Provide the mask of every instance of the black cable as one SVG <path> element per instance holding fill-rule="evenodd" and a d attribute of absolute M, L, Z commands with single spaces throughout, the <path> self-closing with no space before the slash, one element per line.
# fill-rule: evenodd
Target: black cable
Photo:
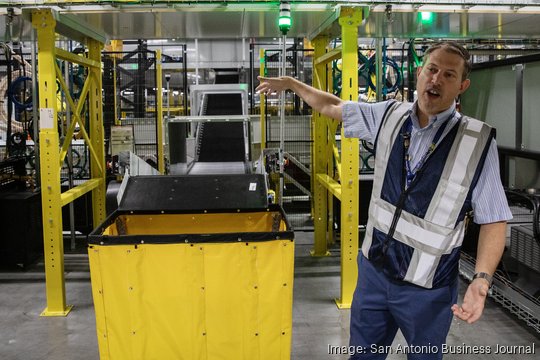
<path fill-rule="evenodd" d="M 8 92 L 7 90 L 9 100 L 15 105 L 16 109 L 20 111 L 25 110 L 29 110 L 33 107 L 32 98 L 27 98 L 23 95 L 25 95 L 27 90 L 26 83 L 28 81 L 32 81 L 31 77 L 24 76 L 20 76 L 8 86 Z M 18 86 L 22 85 L 22 99 L 17 99 L 18 87 Z"/>
<path fill-rule="evenodd" d="M 22 69 L 22 75 L 23 77 L 27 77 L 26 66 L 23 56 L 21 43 L 17 43 L 18 46 L 15 48 L 14 52 L 19 55 L 20 59 L 19 64 Z M 20 121 L 22 122 L 22 127 L 25 133 L 27 132 L 27 115 L 26 111 L 22 111 L 20 115 L 24 117 L 24 121 Z M 27 91 L 26 82 L 23 82 L 23 87 L 22 92 L 23 96 Z M 32 104 L 32 97 L 30 94 L 30 102 L 28 103 Z M 26 99 L 22 101 L 26 102 Z M 33 106 L 30 106 L 30 110 L 31 108 Z"/>
<path fill-rule="evenodd" d="M 12 105 L 10 101 L 8 101 L 7 106 L 7 122 L 6 139 L 9 141 L 6 141 L 6 149 L 5 158 L 9 158 L 11 149 L 11 141 L 8 140 L 11 138 L 13 109 Z M 7 81 L 8 89 L 11 84 L 11 74 L 12 70 L 11 57 L 11 50 L 8 45 L 2 42 L 0 45 L 4 50 L 4 54 L 6 59 L 7 67 Z"/>
<path fill-rule="evenodd" d="M 401 71 L 402 79 L 404 79 L 404 70 L 403 72 L 405 61 L 405 46 L 407 43 L 408 42 L 404 42 L 402 45 L 401 52 L 401 61 L 402 59 L 401 66 Z M 403 100 L 405 100 L 404 86 L 405 81 L 403 80 L 401 83 L 401 92 Z M 410 89 L 409 90 L 410 92 Z"/>

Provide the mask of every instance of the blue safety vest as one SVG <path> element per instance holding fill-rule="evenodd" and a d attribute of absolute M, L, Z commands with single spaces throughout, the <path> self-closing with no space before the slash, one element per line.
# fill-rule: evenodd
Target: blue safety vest
<path fill-rule="evenodd" d="M 441 287 L 455 281 L 458 271 L 460 249 L 464 235 L 466 214 L 472 209 L 471 204 L 472 191 L 475 187 L 494 134 L 494 129 L 483 122 L 464 116 L 451 128 L 425 160 L 407 188 L 405 184 L 406 123 L 409 114 L 410 104 L 390 103 L 377 134 L 376 147 L 375 176 L 366 234 L 362 247 L 363 254 L 374 264 L 383 269 L 386 275 L 393 279 L 405 281 L 427 288 Z"/>

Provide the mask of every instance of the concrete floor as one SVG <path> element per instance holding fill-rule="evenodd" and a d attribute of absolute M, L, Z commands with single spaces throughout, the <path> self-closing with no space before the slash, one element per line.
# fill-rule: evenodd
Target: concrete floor
<path fill-rule="evenodd" d="M 66 254 L 65 259 L 67 301 L 75 307 L 67 317 L 44 318 L 39 316 L 46 303 L 43 264 L 39 263 L 26 270 L 13 269 L 0 271 L 0 360 L 39 360 L 43 359 L 60 360 L 95 360 L 99 359 L 96 335 L 94 314 L 87 257 L 85 254 Z M 339 295 L 339 252 L 335 250 L 332 256 L 324 258 L 312 258 L 309 254 L 314 233 L 297 232 L 293 315 L 293 347 L 291 359 L 297 360 L 347 359 L 347 355 L 329 355 L 328 350 L 329 345 L 343 346 L 348 344 L 350 311 L 337 309 L 333 299 Z M 446 355 L 445 359 L 529 359 L 540 359 L 540 334 L 532 331 L 508 312 L 489 300 L 483 318 L 477 324 L 469 325 L 454 319 L 447 342 L 451 346 L 483 346 L 491 350 L 491 354 Z M 498 346 L 520 346 L 534 346 L 535 354 L 522 355 L 494 354 Z M 399 333 L 392 348 L 406 344 Z M 391 354 L 388 359 L 405 359 L 405 355 Z M 462 294 L 466 286 L 463 282 L 460 289 Z"/>

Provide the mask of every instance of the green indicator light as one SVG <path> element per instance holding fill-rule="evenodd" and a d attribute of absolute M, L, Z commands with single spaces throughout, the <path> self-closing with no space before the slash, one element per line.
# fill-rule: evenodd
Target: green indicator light
<path fill-rule="evenodd" d="M 278 22 L 280 29 L 282 26 L 286 26 L 290 28 L 290 27 L 292 24 L 292 19 L 289 17 L 280 17 Z"/>
<path fill-rule="evenodd" d="M 283 34 L 286 34 L 289 30 L 290 29 L 292 24 L 292 20 L 291 18 L 286 16 L 281 16 L 283 17 L 279 17 L 278 22 L 278 26 L 280 30 Z"/>
<path fill-rule="evenodd" d="M 280 5 L 280 11 L 278 19 L 278 25 L 279 29 L 283 35 L 286 35 L 292 25 L 292 20 L 291 15 L 290 4 L 283 1 Z"/>
<path fill-rule="evenodd" d="M 427 23 L 429 24 L 433 22 L 435 17 L 433 12 L 420 12 L 420 18 L 422 23 Z"/>

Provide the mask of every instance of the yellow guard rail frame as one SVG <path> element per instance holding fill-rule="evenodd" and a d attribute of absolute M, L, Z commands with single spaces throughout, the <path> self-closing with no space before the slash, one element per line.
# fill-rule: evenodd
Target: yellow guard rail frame
<path fill-rule="evenodd" d="M 344 138 L 343 128 L 341 132 L 341 154 L 337 148 L 335 137 L 338 123 L 318 113 L 314 113 L 312 123 L 314 143 L 313 155 L 314 207 L 315 242 L 312 256 L 327 256 L 330 232 L 328 214 L 333 203 L 330 193 L 341 201 L 341 289 L 340 298 L 335 300 L 338 308 L 350 308 L 358 274 L 356 259 L 358 255 L 359 245 L 358 225 L 359 191 L 358 177 L 359 161 L 359 139 Z M 343 67 L 342 78 L 342 99 L 356 101 L 358 97 L 357 52 L 358 27 L 363 19 L 363 9 L 359 7 L 342 7 L 338 20 L 341 27 L 342 48 L 326 52 L 329 40 L 328 36 L 322 35 L 315 38 L 313 42 L 315 47 L 314 66 L 314 87 L 326 91 L 330 90 L 327 81 L 327 64 L 341 55 Z M 334 168 L 336 168 L 339 181 L 335 180 Z"/>
<path fill-rule="evenodd" d="M 105 219 L 105 180 L 104 137 L 102 109 L 101 50 L 104 43 L 94 36 L 85 36 L 85 44 L 88 48 L 88 57 L 77 56 L 55 46 L 57 19 L 51 9 L 32 10 L 32 23 L 37 32 L 38 52 L 40 134 L 40 158 L 41 170 L 43 232 L 47 306 L 41 316 L 66 316 L 73 307 L 66 304 L 64 269 L 64 260 L 62 214 L 62 207 L 91 190 L 94 228 Z M 91 179 L 63 193 L 61 192 L 60 175 L 61 167 L 68 150 L 77 123 L 91 153 Z M 57 59 L 79 64 L 88 68 L 88 75 L 77 104 L 71 97 L 57 63 Z M 63 90 L 74 120 L 71 124 L 61 146 L 57 118 L 57 80 Z M 88 133 L 81 112 L 87 99 L 89 116 Z M 79 30 L 73 28 L 73 33 L 84 30 L 82 25 Z"/>

